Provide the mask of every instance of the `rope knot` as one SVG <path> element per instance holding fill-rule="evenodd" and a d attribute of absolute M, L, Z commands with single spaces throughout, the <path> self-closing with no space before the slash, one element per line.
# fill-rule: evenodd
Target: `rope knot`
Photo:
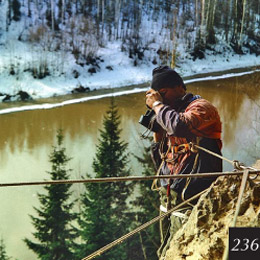
<path fill-rule="evenodd" d="M 193 153 L 198 153 L 199 152 L 198 148 L 197 148 L 195 143 L 191 142 L 189 143 L 190 149 L 190 151 Z"/>
<path fill-rule="evenodd" d="M 240 171 L 244 169 L 244 164 L 240 162 L 237 160 L 233 160 L 233 165 L 234 169 Z"/>

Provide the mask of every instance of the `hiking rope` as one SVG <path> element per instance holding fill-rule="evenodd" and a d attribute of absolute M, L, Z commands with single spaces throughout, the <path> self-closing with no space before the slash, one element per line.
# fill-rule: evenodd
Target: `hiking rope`
<path fill-rule="evenodd" d="M 233 160 L 233 161 L 226 158 L 225 157 L 218 154 L 207 149 L 196 144 L 190 143 L 190 145 L 192 145 L 203 151 L 208 153 L 212 155 L 228 162 L 233 165 L 234 169 L 237 170 L 243 170 L 248 168 L 254 170 L 258 170 L 252 167 L 248 167 L 244 166 L 245 165 L 237 160 Z"/>
<path fill-rule="evenodd" d="M 166 206 L 167 210 L 167 211 L 171 209 L 171 189 L 172 179 L 168 179 L 167 190 L 166 194 L 167 198 Z M 171 169 L 170 174 L 171 175 L 173 175 L 173 169 Z"/>
<path fill-rule="evenodd" d="M 199 153 L 198 149 L 195 148 L 195 144 L 193 143 L 191 143 L 190 148 L 189 146 L 190 151 L 196 154 L 193 165 L 192 169 L 190 173 L 190 174 L 194 174 L 196 170 L 198 165 Z M 181 194 L 181 197 L 184 202 L 185 198 L 185 193 L 190 183 L 191 179 L 192 178 L 187 178 L 186 181 L 185 188 L 184 186 L 183 190 Z M 196 137 L 196 144 L 199 144 L 200 139 L 201 139 L 200 137 Z M 188 204 L 192 207 L 194 207 L 194 205 L 190 203 Z"/>
<path fill-rule="evenodd" d="M 184 187 L 182 192 L 181 195 L 182 200 L 185 201 L 185 193 L 190 183 L 191 179 L 192 178 L 187 178 L 186 181 L 185 187 Z M 199 153 L 197 153 L 195 157 L 195 158 L 192 170 L 190 174 L 193 174 L 195 171 L 197 167 L 198 163 Z M 188 204 L 193 207 L 194 207 L 194 205 L 190 203 Z"/>
<path fill-rule="evenodd" d="M 192 144 L 195 146 L 199 149 L 210 154 L 226 161 L 232 164 L 234 168 L 235 171 L 247 170 L 247 169 L 255 171 L 259 170 L 253 167 L 247 166 L 246 166 L 242 163 L 237 160 L 234 160 L 232 161 L 222 156 L 207 149 L 203 147 L 198 146 L 200 145 Z M 249 176 L 250 180 L 254 180 L 256 179 L 258 175 L 257 174 L 254 176 Z"/>
<path fill-rule="evenodd" d="M 5 183 L 0 183 L 0 187 L 22 186 L 45 185 L 65 184 L 82 183 L 102 183 L 113 182 L 130 181 L 153 180 L 163 179 L 194 178 L 214 177 L 221 176 L 243 175 L 235 213 L 232 225 L 235 226 L 237 217 L 239 212 L 243 193 L 244 193 L 245 187 L 250 174 L 255 174 L 255 178 L 260 174 L 260 170 L 256 169 L 252 167 L 247 167 L 238 161 L 232 161 L 220 155 L 198 145 L 191 142 L 190 147 L 194 147 L 226 161 L 230 163 L 234 166 L 235 171 L 231 172 L 224 172 L 206 173 L 179 175 L 167 175 L 145 176 L 133 176 L 119 177 L 97 178 L 88 179 L 66 180 L 58 180 L 27 182 Z M 199 197 L 209 189 L 210 187 L 201 192 L 186 200 L 167 212 L 160 215 L 148 222 L 140 226 L 134 230 L 119 238 L 105 246 L 88 256 L 81 260 L 89 260 L 94 258 L 98 256 L 137 233 L 141 231 L 185 205 L 191 201 Z M 228 246 L 227 246 L 224 253 L 223 260 L 228 260 Z"/>
<path fill-rule="evenodd" d="M 4 183 L 0 183 L 0 188 L 6 187 L 25 186 L 50 185 L 66 184 L 83 183 L 101 183 L 116 182 L 120 182 L 125 181 L 123 182 L 132 181 L 145 181 L 159 179 L 165 179 L 169 178 L 173 179 L 188 178 L 200 178 L 224 176 L 241 175 L 243 174 L 243 171 L 235 171 L 237 172 L 231 171 L 233 172 L 222 172 L 206 173 L 202 173 L 179 175 L 170 175 L 148 176 L 134 176 L 118 177 L 96 178 L 85 179 L 63 180 L 56 180 L 42 181 L 24 182 Z M 249 173 L 250 175 L 254 174 L 259 175 L 260 173 L 260 169 L 258 170 L 251 170 L 250 168 Z"/>
<path fill-rule="evenodd" d="M 169 215 L 173 212 L 185 205 L 191 201 L 196 199 L 199 197 L 208 190 L 210 189 L 208 188 L 186 200 L 167 212 L 160 215 L 140 226 L 132 231 L 121 237 L 108 244 L 105 246 L 94 252 L 88 256 L 80 260 L 90 260 L 98 256 L 99 256 L 108 250 L 121 243 L 132 236 L 146 228 L 151 225 L 155 223 L 161 219 L 164 218 Z"/>
<path fill-rule="evenodd" d="M 166 153 L 161 152 L 163 149 L 164 144 L 166 139 L 166 135 L 164 132 L 162 142 L 160 142 L 160 146 L 159 150 L 160 156 L 162 161 L 158 169 L 157 168 L 156 176 L 159 176 L 160 174 L 161 168 L 163 167 L 164 163 L 167 158 L 167 156 L 170 151 L 171 147 L 169 145 L 167 150 Z M 158 179 L 154 179 L 154 180 L 151 186 L 151 190 L 154 191 L 159 191 L 159 188 L 157 182 L 158 184 Z"/>

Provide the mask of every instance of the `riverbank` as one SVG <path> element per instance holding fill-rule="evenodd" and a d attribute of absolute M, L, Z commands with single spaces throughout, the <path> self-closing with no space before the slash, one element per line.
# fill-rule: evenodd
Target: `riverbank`
<path fill-rule="evenodd" d="M 136 93 L 144 92 L 149 88 L 150 80 L 141 84 L 133 84 L 133 85 L 111 88 L 102 88 L 90 91 L 86 93 L 71 93 L 63 95 L 45 98 L 41 98 L 34 100 L 20 101 L 8 102 L 4 102 L 0 103 L 0 115 L 25 111 L 33 110 L 46 109 L 50 109 L 64 106 L 88 101 L 93 100 L 101 99 L 106 97 L 126 95 Z M 192 76 L 183 77 L 185 84 L 189 84 L 194 82 L 215 80 L 241 76 L 255 73 L 260 71 L 260 66 L 253 66 L 255 67 L 240 68 L 232 69 L 224 71 L 218 71 L 207 73 L 196 74 Z"/>
<path fill-rule="evenodd" d="M 52 97 L 67 95 L 74 93 L 85 93 L 92 92 L 96 90 L 108 89 L 110 91 L 115 88 L 121 88 L 127 86 L 144 85 L 149 84 L 152 76 L 152 71 L 157 65 L 143 63 L 135 67 L 126 53 L 120 51 L 120 44 L 115 42 L 100 50 L 98 54 L 102 59 L 99 65 L 100 69 L 94 73 L 88 73 L 88 66 L 77 66 L 77 73 L 65 74 L 58 77 L 48 76 L 42 79 L 36 79 L 28 72 L 22 72 L 18 75 L 13 75 L 2 73 L 0 77 L 0 102 L 7 101 L 35 100 Z M 176 71 L 187 80 L 205 77 L 205 73 L 215 76 L 228 73 L 227 71 L 247 71 L 249 67 L 251 70 L 260 67 L 260 58 L 253 54 L 238 55 L 231 52 L 227 52 L 215 55 L 207 49 L 205 55 L 205 59 L 197 59 L 194 61 L 191 59 L 180 60 L 177 64 Z M 67 57 L 67 66 L 73 68 L 74 64 L 70 64 L 69 57 Z"/>

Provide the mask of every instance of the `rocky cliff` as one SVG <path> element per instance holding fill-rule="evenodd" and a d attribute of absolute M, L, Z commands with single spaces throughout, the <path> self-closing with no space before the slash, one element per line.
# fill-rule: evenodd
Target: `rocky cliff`
<path fill-rule="evenodd" d="M 222 259 L 223 254 L 228 238 L 228 228 L 232 222 L 236 208 L 236 204 L 239 192 L 242 177 L 236 176 L 226 176 L 224 177 L 219 177 L 216 181 L 206 193 L 202 195 L 197 204 L 193 209 L 188 220 L 172 239 L 170 247 L 166 254 L 165 260 L 203 260 L 207 259 L 218 260 Z M 245 191 L 243 195 L 239 214 L 237 220 L 236 227 L 260 227 L 260 184 L 259 180 L 248 180 Z"/>

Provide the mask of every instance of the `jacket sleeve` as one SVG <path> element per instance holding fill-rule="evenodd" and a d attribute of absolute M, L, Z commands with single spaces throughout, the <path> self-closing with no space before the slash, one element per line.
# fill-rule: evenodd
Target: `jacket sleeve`
<path fill-rule="evenodd" d="M 192 135 L 216 139 L 220 139 L 221 131 L 221 125 L 220 118 L 216 109 L 211 103 L 204 99 L 199 99 L 194 101 L 188 106 L 184 112 L 179 113 L 175 110 L 170 107 L 165 105 L 165 106 L 161 108 L 157 116 L 157 121 L 168 134 L 178 137 L 188 137 Z"/>
<path fill-rule="evenodd" d="M 157 115 L 157 121 L 161 126 L 167 133 L 168 135 L 173 136 L 182 137 L 186 137 L 191 135 L 187 122 L 183 119 L 182 115 L 175 110 L 170 107 L 166 105 L 162 107 Z"/>

